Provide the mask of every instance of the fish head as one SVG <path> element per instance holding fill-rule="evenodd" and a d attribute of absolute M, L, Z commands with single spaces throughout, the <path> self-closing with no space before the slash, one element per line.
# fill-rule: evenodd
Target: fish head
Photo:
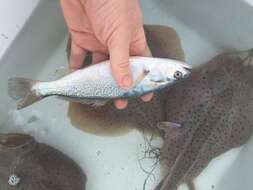
<path fill-rule="evenodd" d="M 165 68 L 166 72 L 166 78 L 168 81 L 173 80 L 178 81 L 176 80 L 180 80 L 186 78 L 190 75 L 192 68 L 188 65 L 180 63 L 175 63 L 175 64 Z"/>
<path fill-rule="evenodd" d="M 158 64 L 154 67 L 150 67 L 148 70 L 147 78 L 149 83 L 154 86 L 159 88 L 160 87 L 166 86 L 174 83 L 188 77 L 191 72 L 191 67 L 178 61 L 166 60 L 164 60 L 164 61 Z"/>

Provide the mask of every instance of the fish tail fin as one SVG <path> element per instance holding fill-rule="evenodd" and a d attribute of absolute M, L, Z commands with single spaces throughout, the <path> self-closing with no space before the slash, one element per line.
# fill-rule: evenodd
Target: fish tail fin
<path fill-rule="evenodd" d="M 32 79 L 19 78 L 10 78 L 8 81 L 8 93 L 11 98 L 17 102 L 17 108 L 18 110 L 26 107 L 42 99 L 44 97 L 36 95 L 35 91 L 31 88 L 39 81 L 31 80 Z"/>

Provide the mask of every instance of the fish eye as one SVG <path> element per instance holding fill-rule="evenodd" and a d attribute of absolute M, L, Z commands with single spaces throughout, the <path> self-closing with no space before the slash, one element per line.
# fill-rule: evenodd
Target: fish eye
<path fill-rule="evenodd" d="M 183 76 L 182 72 L 178 71 L 177 70 L 174 74 L 174 78 L 179 79 L 181 79 Z"/>

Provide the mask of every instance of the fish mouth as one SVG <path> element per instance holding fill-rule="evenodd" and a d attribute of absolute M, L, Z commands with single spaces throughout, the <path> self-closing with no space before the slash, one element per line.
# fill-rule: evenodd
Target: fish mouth
<path fill-rule="evenodd" d="M 192 68 L 189 64 L 183 63 L 179 63 L 179 65 L 185 69 L 190 71 L 191 69 L 192 71 Z"/>
<path fill-rule="evenodd" d="M 182 66 L 189 74 L 192 70 L 192 67 L 188 65 L 182 65 Z"/>
<path fill-rule="evenodd" d="M 185 74 L 184 74 L 183 78 L 185 78 L 189 77 L 190 73 L 191 75 L 192 67 L 188 66 L 183 66 L 184 70 L 185 70 Z"/>
<path fill-rule="evenodd" d="M 193 68 L 183 68 L 189 73 L 191 73 L 192 69 Z"/>
<path fill-rule="evenodd" d="M 181 62 L 180 66 L 182 70 L 183 69 L 185 72 L 184 76 L 182 77 L 184 78 L 189 76 L 190 75 L 193 68 L 189 65 L 187 64 L 182 64 Z"/>

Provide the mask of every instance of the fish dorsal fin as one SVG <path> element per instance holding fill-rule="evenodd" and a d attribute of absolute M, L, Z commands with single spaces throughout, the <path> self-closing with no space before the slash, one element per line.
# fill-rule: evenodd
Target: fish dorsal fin
<path fill-rule="evenodd" d="M 180 135 L 182 132 L 182 126 L 181 124 L 172 122 L 165 121 L 163 122 L 159 122 L 157 126 L 157 127 L 163 131 L 164 131 L 167 136 L 169 135 L 170 136 L 176 137 Z"/>

